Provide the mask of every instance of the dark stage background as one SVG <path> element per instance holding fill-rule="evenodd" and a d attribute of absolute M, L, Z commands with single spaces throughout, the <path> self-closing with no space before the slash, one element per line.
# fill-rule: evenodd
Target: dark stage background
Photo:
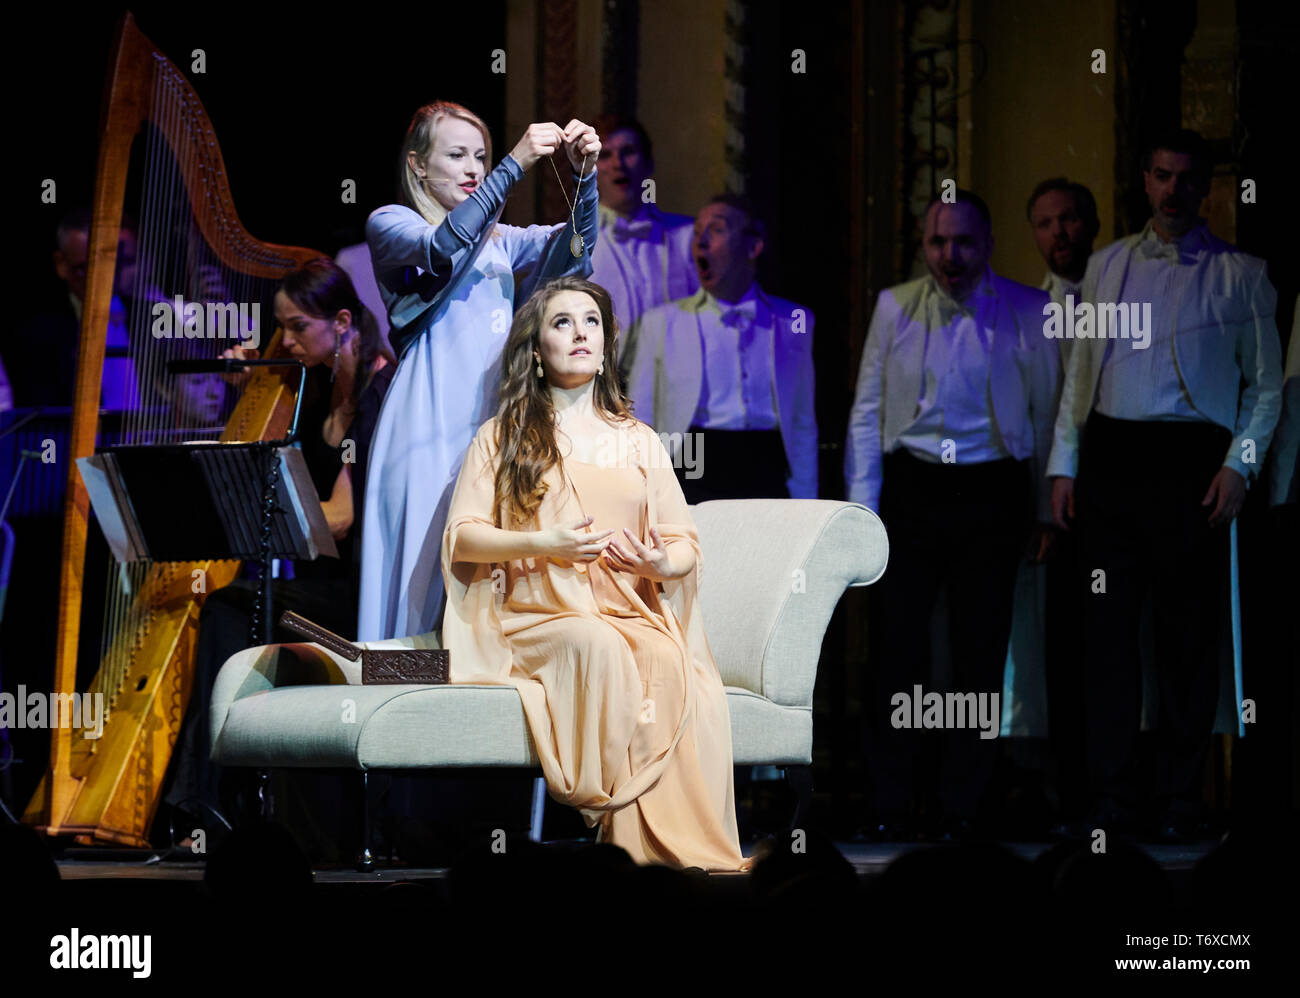
<path fill-rule="evenodd" d="M 376 207 L 395 200 L 396 155 L 413 109 L 432 99 L 450 99 L 474 109 L 491 127 L 496 159 L 510 150 L 502 130 L 505 84 L 482 53 L 505 42 L 504 3 L 476 3 L 473 29 L 483 43 L 472 48 L 435 40 L 418 30 L 395 30 L 393 15 L 361 4 L 338 16 L 292 12 L 269 5 L 254 9 L 188 7 L 174 4 L 132 5 L 138 26 L 184 74 L 198 93 L 212 121 L 226 164 L 234 203 L 246 228 L 258 240 L 314 248 L 332 256 L 341 246 L 362 241 L 365 217 Z M 72 202 L 90 200 L 96 163 L 98 119 L 112 36 L 121 10 L 106 6 L 81 12 L 59 28 L 58 45 L 37 42 L 39 58 L 28 65 L 40 75 L 20 88 L 13 62 L 7 65 L 12 91 L 29 95 L 14 103 L 11 136 L 21 143 L 22 153 L 14 158 L 20 190 L 38 190 L 45 177 L 58 181 L 59 205 L 44 205 L 34 198 L 20 198 L 17 232 L 23 233 L 23 250 L 11 256 L 17 287 L 59 293 L 49 262 L 57 218 Z M 339 185 L 347 177 L 357 182 L 357 204 L 342 204 Z M 206 74 L 191 73 L 191 51 L 201 48 L 206 54 Z M 40 306 L 33 295 L 23 294 L 20 306 Z"/>
<path fill-rule="evenodd" d="M 939 3 L 756 4 L 745 7 L 745 63 L 734 74 L 747 99 L 734 120 L 724 115 L 721 78 L 691 61 L 689 28 L 674 41 L 673 20 L 691 4 L 577 4 L 573 9 L 604 11 L 611 25 L 630 34 L 639 73 L 603 71 L 604 98 L 589 88 L 574 99 L 569 114 L 589 120 L 602 110 L 624 107 L 645 120 L 656 140 L 665 209 L 689 213 L 725 183 L 718 152 L 725 120 L 742 130 L 745 148 L 732 158 L 769 223 L 770 237 L 760 276 L 768 290 L 808 305 L 814 313 L 823 498 L 842 498 L 841 451 L 866 325 L 878 290 L 913 274 L 911 183 L 926 155 L 916 143 L 917 75 L 906 51 L 932 44 L 925 25 L 952 14 L 951 40 L 980 43 L 989 74 L 980 78 L 972 56 L 950 83 L 947 114 L 960 146 L 975 136 L 947 169 L 984 193 L 1003 184 L 1006 168 L 1047 142 L 1022 107 L 1045 91 L 1066 100 L 1092 82 L 1034 62 L 1036 50 L 1063 42 L 1051 4 Z M 513 76 L 491 73 L 490 50 L 506 47 L 511 27 L 552 7 L 496 1 L 461 9 L 357 6 L 342 10 L 134 5 L 138 26 L 186 74 L 214 123 L 240 219 L 256 239 L 335 252 L 360 238 L 367 213 L 394 198 L 395 157 L 410 114 L 419 104 L 442 97 L 471 107 L 490 125 L 497 162 L 518 139 L 516 121 L 542 119 L 530 72 L 545 61 L 546 33 L 532 33 L 532 53 L 509 52 Z M 106 7 L 58 13 L 59 26 L 11 49 L 5 64 L 15 213 L 9 254 L 11 322 L 18 323 L 63 294 L 50 266 L 55 223 L 72 202 L 89 200 L 95 167 L 98 117 L 117 9 Z M 1257 180 L 1259 202 L 1236 207 L 1236 237 L 1242 249 L 1268 259 L 1284 349 L 1297 291 L 1292 93 L 1297 15 L 1260 0 L 1198 5 L 1225 19 L 1235 57 L 1221 83 L 1201 80 L 1206 92 L 1234 85 L 1233 174 Z M 1140 192 L 1133 135 L 1146 128 L 1180 124 L 1180 60 L 1197 30 L 1198 4 L 1113 1 L 1058 8 L 1105 40 L 1122 98 L 1107 98 L 1087 123 L 1094 132 L 1113 133 L 1110 158 L 1099 167 L 1120 204 L 1104 218 L 1099 246 L 1143 223 L 1131 210 L 1132 185 Z M 853 732 L 865 659 L 862 623 L 865 593 L 849 592 L 829 628 L 818 673 L 816 728 L 817 811 L 837 826 L 851 825 L 862 774 Z M 1294 712 L 1294 634 L 1282 624 L 1292 571 L 1263 521 L 1242 523 L 1257 622 L 1245 638 L 1277 718 Z M 1285 725 L 1257 750 L 1255 770 L 1240 773 L 1253 798 L 1295 798 L 1294 737 Z M 1026 283 L 1042 279 L 1021 207 L 1001 211 L 995 203 L 996 268 Z M 6 670 L 24 649 L 52 639 L 53 597 L 24 605 L 16 586 L 5 614 Z M 537 209 L 559 195 L 527 185 L 516 191 L 506 217 L 515 223 L 561 220 Z M 1076 173 L 1080 161 L 1061 156 L 1041 174 Z M 49 177 L 58 182 L 58 205 L 40 203 L 41 183 Z M 357 181 L 357 203 L 342 204 L 339 185 L 346 177 Z M 791 49 L 808 53 L 806 73 L 791 74 Z M 191 51 L 206 53 L 206 74 L 190 73 Z M 1055 144 L 1074 124 L 1067 116 L 1048 137 Z M 1014 188 L 1003 200 L 1020 207 L 1029 189 Z M 57 534 L 46 535 L 47 557 L 57 561 Z M 708 15 L 721 24 L 725 4 L 707 3 Z M 597 51 L 577 45 L 579 66 Z M 693 102 L 718 108 L 704 119 Z M 39 654 L 24 667 L 41 676 Z M 1010 147 L 988 137 L 1016 134 Z M 1261 778 L 1278 767 L 1282 783 Z M 604 56 L 620 49 L 606 37 Z"/>

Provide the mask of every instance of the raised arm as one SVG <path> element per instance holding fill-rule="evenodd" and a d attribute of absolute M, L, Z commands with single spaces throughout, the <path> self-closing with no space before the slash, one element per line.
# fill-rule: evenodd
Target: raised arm
<path fill-rule="evenodd" d="M 524 170 L 510 154 L 436 227 L 413 210 L 403 206 L 391 205 L 376 209 L 367 221 L 366 236 L 377 275 L 409 267 L 418 267 L 436 276 L 449 276 L 457 257 L 474 244 L 501 208 L 510 190 L 524 176 Z"/>
<path fill-rule="evenodd" d="M 565 144 L 573 171 L 560 170 L 562 176 L 567 173 L 574 192 L 571 197 L 575 198 L 574 218 L 558 225 L 534 225 L 524 228 L 501 226 L 505 248 L 520 282 L 516 295 L 516 301 L 524 301 L 542 282 L 563 276 L 590 276 L 592 268 L 591 258 L 596 245 L 598 228 L 598 191 L 596 181 L 596 165 L 600 144 L 593 129 L 575 119 L 567 125 L 566 134 L 573 136 Z M 582 253 L 576 257 L 572 252 L 574 234 L 582 236 Z M 579 180 L 578 170 L 585 161 L 585 171 Z"/>

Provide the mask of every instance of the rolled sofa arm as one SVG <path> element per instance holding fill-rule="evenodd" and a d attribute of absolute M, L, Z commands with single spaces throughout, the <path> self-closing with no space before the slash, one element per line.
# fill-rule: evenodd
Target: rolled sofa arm
<path fill-rule="evenodd" d="M 362 678 L 362 660 L 350 661 L 315 643 L 307 642 L 256 646 L 237 653 L 224 663 L 214 683 L 210 704 L 209 749 L 215 750 L 217 738 L 224 725 L 231 706 L 236 700 L 280 687 L 307 685 L 360 685 Z M 441 644 L 436 633 L 361 643 L 360 647 L 378 649 L 438 648 Z"/>

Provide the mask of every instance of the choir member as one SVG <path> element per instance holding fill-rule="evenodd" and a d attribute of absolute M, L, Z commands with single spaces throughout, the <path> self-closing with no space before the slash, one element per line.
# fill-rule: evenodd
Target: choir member
<path fill-rule="evenodd" d="M 923 243 L 928 275 L 881 292 L 868 330 L 850 420 L 844 467 L 849 497 L 879 513 L 890 535 L 890 566 L 874 594 L 869 639 L 870 673 L 866 725 L 874 832 L 883 838 L 910 834 L 916 804 L 938 809 L 940 833 L 957 837 L 973 833 L 979 825 L 996 763 L 998 718 L 992 732 L 958 728 L 943 731 L 937 800 L 914 800 L 914 764 L 919 736 L 893 724 L 896 696 L 920 686 L 927 692 L 974 694 L 987 703 L 1000 702 L 1017 570 L 1028 541 L 1038 547 L 1047 530 L 1033 531 L 1036 495 L 1040 522 L 1050 516 L 1044 468 L 1059 384 L 1059 356 L 1043 334 L 1045 293 L 1000 277 L 988 267 L 994 241 L 988 209 L 978 195 L 958 189 L 953 204 L 936 197 L 926 210 Z M 942 585 L 948 590 L 948 627 L 953 676 L 946 689 L 930 676 L 930 619 Z"/>
<path fill-rule="evenodd" d="M 1203 815 L 1198 786 L 1216 715 L 1222 583 L 1227 572 L 1228 525 L 1242 508 L 1248 484 L 1262 467 L 1280 410 L 1281 364 L 1275 317 L 1276 295 L 1263 262 L 1214 237 L 1198 211 L 1210 188 L 1212 160 L 1199 134 L 1181 129 L 1152 141 L 1143 158 L 1143 179 L 1153 216 L 1141 231 L 1092 254 L 1082 285 L 1083 306 L 1096 316 L 1091 337 L 1077 339 L 1066 373 L 1050 462 L 1053 514 L 1059 526 L 1076 529 L 1080 570 L 1074 592 L 1084 608 L 1088 761 L 1093 802 L 1090 825 L 1122 829 L 1134 826 L 1139 801 L 1154 799 L 1159 837 L 1177 841 L 1196 834 Z M 1154 661 L 1159 697 L 1154 783 L 1144 786 L 1136 757 L 1142 702 L 1138 621 L 1148 585 L 1153 614 Z"/>
<path fill-rule="evenodd" d="M 765 246 L 765 228 L 745 198 L 720 194 L 703 208 L 695 220 L 694 254 L 702 289 L 694 294 L 648 311 L 638 323 L 631 357 L 626 361 L 629 394 L 640 418 L 668 437 L 680 483 L 690 503 L 718 498 L 817 498 L 818 489 L 818 454 L 812 345 L 814 316 L 808 308 L 767 293 L 756 281 L 757 261 Z"/>

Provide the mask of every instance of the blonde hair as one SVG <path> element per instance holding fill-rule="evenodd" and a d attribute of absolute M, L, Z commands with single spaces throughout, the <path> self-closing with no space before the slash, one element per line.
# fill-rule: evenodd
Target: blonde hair
<path fill-rule="evenodd" d="M 414 152 L 418 160 L 425 162 L 434 148 L 439 121 L 447 117 L 455 117 L 474 125 L 482 135 L 486 157 L 484 172 L 491 168 L 492 160 L 491 138 L 487 126 L 477 115 L 460 105 L 449 101 L 435 101 L 418 109 L 413 116 L 402 147 L 399 169 L 404 203 L 415 210 L 432 225 L 440 225 L 448 212 L 436 199 L 428 194 L 410 163 L 410 153 Z"/>

